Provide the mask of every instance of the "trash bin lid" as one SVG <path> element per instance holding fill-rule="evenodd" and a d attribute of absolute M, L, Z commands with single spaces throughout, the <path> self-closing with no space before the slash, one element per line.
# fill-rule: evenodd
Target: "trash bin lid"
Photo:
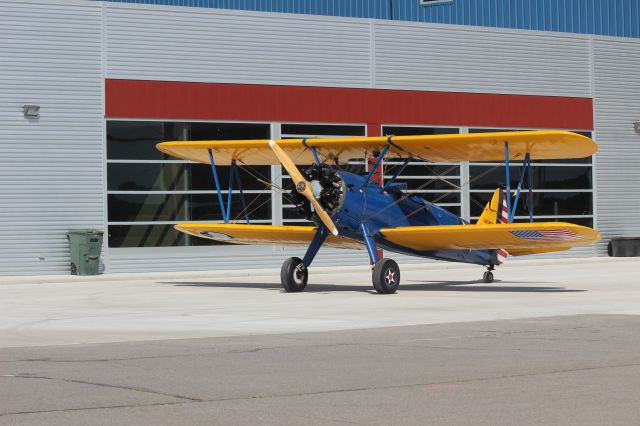
<path fill-rule="evenodd" d="M 67 231 L 67 235 L 88 235 L 86 234 L 103 235 L 105 231 L 95 229 L 78 229 L 74 230 Z"/>

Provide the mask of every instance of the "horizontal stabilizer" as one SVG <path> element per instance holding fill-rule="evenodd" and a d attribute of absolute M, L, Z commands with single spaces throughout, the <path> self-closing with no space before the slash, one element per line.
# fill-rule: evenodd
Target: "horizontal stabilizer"
<path fill-rule="evenodd" d="M 468 249 L 503 249 L 514 255 L 520 255 L 568 249 L 572 247 L 588 245 L 600 239 L 600 234 L 594 229 L 574 224 L 561 222 L 540 222 L 536 223 L 521 223 L 482 225 L 423 226 L 380 229 L 380 233 L 388 242 L 420 251 L 437 250 Z"/>
<path fill-rule="evenodd" d="M 264 244 L 287 245 L 309 245 L 315 233 L 317 228 L 313 226 L 285 226 L 237 224 L 202 223 L 183 223 L 175 226 L 176 230 L 195 236 L 223 242 L 239 244 Z M 364 245 L 359 242 L 333 235 L 329 235 L 324 245 L 331 247 L 350 249 L 365 249 Z"/>

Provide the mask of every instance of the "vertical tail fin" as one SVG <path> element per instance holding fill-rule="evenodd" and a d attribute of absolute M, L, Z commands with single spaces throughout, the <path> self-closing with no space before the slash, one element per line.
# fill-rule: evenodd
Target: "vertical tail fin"
<path fill-rule="evenodd" d="M 476 223 L 477 224 L 487 225 L 499 223 L 501 222 L 499 213 L 502 209 L 500 206 L 500 201 L 503 197 L 502 196 L 502 188 L 497 188 L 494 193 L 491 200 L 486 205 L 484 210 Z"/>
<path fill-rule="evenodd" d="M 477 224 L 488 224 L 509 223 L 509 216 L 505 194 L 501 188 L 497 188 L 493 195 L 491 200 L 487 204 L 482 214 L 478 219 Z M 507 261 L 508 252 L 503 249 L 497 249 L 496 253 L 498 264 L 502 264 Z"/>

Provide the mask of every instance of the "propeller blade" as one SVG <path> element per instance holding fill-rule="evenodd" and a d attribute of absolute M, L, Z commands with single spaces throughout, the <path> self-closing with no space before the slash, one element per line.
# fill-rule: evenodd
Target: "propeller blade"
<path fill-rule="evenodd" d="M 293 161 L 279 145 L 271 139 L 268 144 L 280 162 L 291 177 L 295 185 L 297 191 L 307 198 L 312 204 L 321 221 L 333 235 L 338 235 L 338 230 L 329 215 L 314 196 L 309 183 L 303 176 Z"/>

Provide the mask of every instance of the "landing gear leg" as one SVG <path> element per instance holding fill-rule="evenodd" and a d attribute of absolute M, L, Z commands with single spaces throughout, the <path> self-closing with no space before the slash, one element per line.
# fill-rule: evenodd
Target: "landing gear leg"
<path fill-rule="evenodd" d="M 306 287 L 308 278 L 308 267 L 312 262 L 317 253 L 329 234 L 329 232 L 325 226 L 320 224 L 303 259 L 295 257 L 289 258 L 283 263 L 281 270 L 281 284 L 286 292 L 300 292 Z"/>
<path fill-rule="evenodd" d="M 493 264 L 486 267 L 488 270 L 484 272 L 483 277 L 483 282 L 486 283 L 492 283 L 494 280 L 494 276 L 492 271 L 495 269 Z"/>

